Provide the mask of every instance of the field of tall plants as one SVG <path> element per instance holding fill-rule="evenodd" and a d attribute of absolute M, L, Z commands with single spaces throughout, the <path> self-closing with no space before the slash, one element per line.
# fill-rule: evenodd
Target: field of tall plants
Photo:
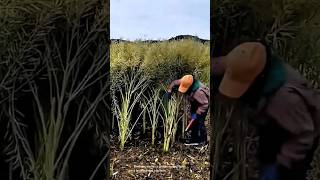
<path fill-rule="evenodd" d="M 191 39 L 185 39 L 181 41 L 161 41 L 154 43 L 148 43 L 140 41 L 113 43 L 111 45 L 111 86 L 113 117 L 112 126 L 112 139 L 114 146 L 112 151 L 113 155 L 111 163 L 112 165 L 112 173 L 114 178 L 124 178 L 130 176 L 130 168 L 134 171 L 134 165 L 155 165 L 159 168 L 166 165 L 185 168 L 185 170 L 174 168 L 158 173 L 149 169 L 148 173 L 133 173 L 132 176 L 137 177 L 147 177 L 149 172 L 149 177 L 161 177 L 165 175 L 177 177 L 183 177 L 208 176 L 206 169 L 209 167 L 203 164 L 202 160 L 207 161 L 207 156 L 202 156 L 208 152 L 204 149 L 198 150 L 183 146 L 181 140 L 189 135 L 184 132 L 189 115 L 189 106 L 188 102 L 184 96 L 180 94 L 174 94 L 170 101 L 163 97 L 171 81 L 180 78 L 186 74 L 192 74 L 203 83 L 209 86 L 210 63 L 209 60 L 209 44 L 204 44 Z M 190 173 L 187 163 L 191 164 L 198 169 L 199 173 Z M 124 170 L 125 162 L 129 166 Z M 134 158 L 137 164 L 134 164 L 133 160 Z"/>

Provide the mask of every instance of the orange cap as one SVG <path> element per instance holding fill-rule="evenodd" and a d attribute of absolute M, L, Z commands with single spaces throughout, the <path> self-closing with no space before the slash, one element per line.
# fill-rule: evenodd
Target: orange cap
<path fill-rule="evenodd" d="M 266 52 L 265 48 L 261 43 L 253 42 L 247 42 L 239 45 L 232 50 L 226 57 L 226 70 L 222 81 L 219 87 L 220 92 L 228 97 L 234 98 L 238 98 L 242 96 L 253 82 L 258 75 L 262 72 L 265 66 L 266 62 Z"/>
<path fill-rule="evenodd" d="M 181 81 L 178 91 L 182 93 L 185 93 L 190 87 L 193 83 L 193 76 L 191 75 L 187 75 L 183 76 L 180 80 Z"/>

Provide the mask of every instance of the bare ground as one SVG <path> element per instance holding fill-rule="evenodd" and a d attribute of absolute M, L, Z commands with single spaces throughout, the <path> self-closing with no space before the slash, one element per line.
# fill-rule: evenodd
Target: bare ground
<path fill-rule="evenodd" d="M 131 140 L 130 140 L 123 151 L 120 150 L 117 140 L 112 139 L 111 156 L 111 171 L 112 179 L 122 180 L 139 179 L 154 179 L 158 180 L 165 179 L 201 179 L 201 180 L 209 178 L 209 162 L 208 145 L 200 147 L 194 147 L 186 146 L 179 142 L 175 143 L 168 153 L 162 153 L 162 144 L 159 143 L 153 147 L 151 145 L 150 140 L 141 140 L 141 138 L 136 138 Z"/>

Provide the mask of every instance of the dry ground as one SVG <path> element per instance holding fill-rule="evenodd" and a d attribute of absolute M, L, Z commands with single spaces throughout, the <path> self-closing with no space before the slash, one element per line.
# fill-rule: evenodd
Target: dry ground
<path fill-rule="evenodd" d="M 157 180 L 166 179 L 208 179 L 209 175 L 209 164 L 208 145 L 201 147 L 190 147 L 178 142 L 172 147 L 168 153 L 162 153 L 162 144 L 158 143 L 155 147 L 151 147 L 150 141 L 144 140 L 138 138 L 130 141 L 124 150 L 120 151 L 118 143 L 113 143 L 111 150 L 111 171 L 112 179 L 122 180 L 139 179 L 153 179 Z M 113 140 L 112 142 L 117 142 Z"/>

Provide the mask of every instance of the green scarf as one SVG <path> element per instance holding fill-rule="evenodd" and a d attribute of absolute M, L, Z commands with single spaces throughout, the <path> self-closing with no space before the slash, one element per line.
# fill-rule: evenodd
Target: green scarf
<path fill-rule="evenodd" d="M 276 55 L 272 55 L 270 61 L 270 65 L 269 70 L 266 74 L 265 80 L 261 90 L 257 97 L 258 99 L 253 100 L 254 103 L 250 105 L 252 107 L 256 110 L 254 110 L 250 113 L 249 119 L 252 119 L 254 123 L 256 123 L 260 124 L 262 122 L 255 122 L 255 120 L 257 116 L 266 106 L 271 95 L 273 94 L 285 83 L 286 79 L 286 72 L 282 59 Z"/>
<path fill-rule="evenodd" d="M 189 93 L 194 92 L 198 89 L 199 89 L 201 84 L 199 80 L 194 79 L 193 83 L 189 89 L 188 88 L 187 94 L 191 94 Z"/>
<path fill-rule="evenodd" d="M 285 83 L 286 79 L 286 73 L 284 65 L 282 60 L 279 56 L 275 55 L 272 55 L 270 65 L 270 69 L 268 73 L 266 75 L 266 82 L 263 88 L 261 94 L 262 92 L 261 96 L 264 97 L 268 96 L 275 92 L 278 89 Z"/>

